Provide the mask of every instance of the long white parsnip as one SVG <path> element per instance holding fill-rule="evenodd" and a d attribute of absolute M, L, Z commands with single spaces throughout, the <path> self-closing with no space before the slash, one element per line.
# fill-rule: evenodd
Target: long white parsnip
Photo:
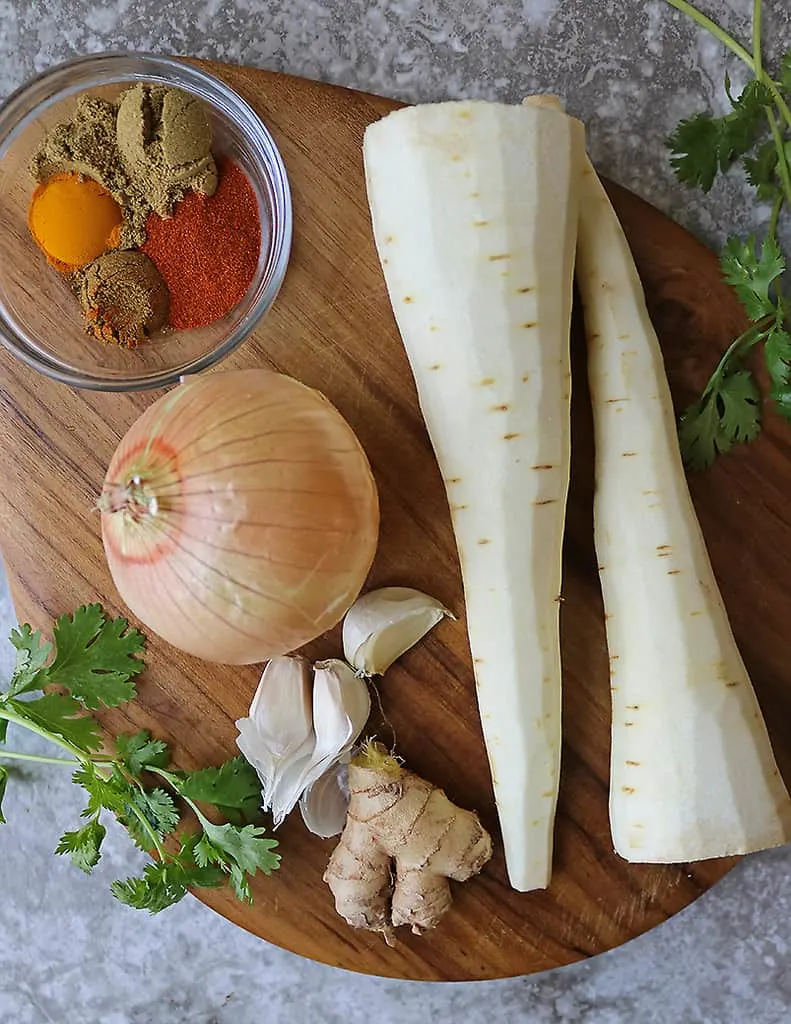
<path fill-rule="evenodd" d="M 391 301 L 417 385 L 421 407 L 446 486 L 464 579 L 467 621 L 481 715 L 511 884 L 523 892 L 550 884 L 553 830 L 559 778 L 561 707 L 558 620 L 564 517 L 569 475 L 569 339 L 578 188 L 584 154 L 583 127 L 557 111 L 479 102 L 452 102 L 401 109 L 366 129 L 364 155 L 374 234 Z"/>
<path fill-rule="evenodd" d="M 628 861 L 650 863 L 684 862 L 742 853 L 782 844 L 791 838 L 791 802 L 776 765 L 757 699 L 733 636 L 686 483 L 663 359 L 628 243 L 602 185 L 588 163 L 581 193 L 577 277 L 585 310 L 596 449 L 595 540 L 605 606 L 612 690 L 611 828 L 616 851 Z"/>

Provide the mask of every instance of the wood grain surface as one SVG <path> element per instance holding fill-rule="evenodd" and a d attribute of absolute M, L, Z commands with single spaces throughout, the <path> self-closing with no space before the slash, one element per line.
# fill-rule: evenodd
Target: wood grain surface
<path fill-rule="evenodd" d="M 578 320 L 574 328 L 573 478 L 569 502 L 563 594 L 564 745 L 553 882 L 549 891 L 519 895 L 507 883 L 487 765 L 477 714 L 459 568 L 443 487 L 420 416 L 409 368 L 392 319 L 370 232 L 360 157 L 364 126 L 397 105 L 387 100 L 260 71 L 209 65 L 258 109 L 281 149 L 293 188 L 295 231 L 293 258 L 281 296 L 255 335 L 224 365 L 273 367 L 324 391 L 348 419 L 369 453 L 382 498 L 382 540 L 369 585 L 405 584 L 432 592 L 458 614 L 458 622 L 445 622 L 391 670 L 380 686 L 382 706 L 409 767 L 444 787 L 452 799 L 479 812 L 496 839 L 497 853 L 480 877 L 455 889 L 455 905 L 435 933 L 417 938 L 404 929 L 393 950 L 376 935 L 352 931 L 336 913 L 321 876 L 334 843 L 310 836 L 296 814 L 278 832 L 283 860 L 279 873 L 254 881 L 254 906 L 240 905 L 225 891 L 200 894 L 216 911 L 261 937 L 305 956 L 354 971 L 408 979 L 488 979 L 543 971 L 609 950 L 666 920 L 692 902 L 730 869 L 734 860 L 664 867 L 628 865 L 613 853 L 608 825 L 609 689 L 601 600 L 592 539 L 592 428 L 586 391 L 584 343 Z M 109 458 L 121 436 L 155 395 L 77 392 L 39 377 L 1 350 L 0 363 L 0 537 L 20 618 L 47 629 L 53 617 L 86 601 L 102 601 L 111 613 L 123 612 L 103 558 L 98 515 L 92 510 Z M 692 481 L 694 498 L 736 635 L 759 693 L 784 777 L 791 783 L 791 677 L 785 643 L 791 609 L 787 585 L 791 552 L 791 430 L 769 414 L 763 437 Z M 649 205 L 613 186 L 611 193 L 633 247 L 665 353 L 674 399 L 681 405 L 703 384 L 722 349 L 742 325 L 742 315 L 708 251 Z M 261 667 L 231 668 L 198 662 L 152 637 L 138 702 L 102 716 L 109 732 L 146 727 L 172 744 L 178 765 L 188 768 L 220 762 L 234 753 L 235 719 L 246 713 Z M 338 630 L 307 648 L 312 657 L 340 654 Z M 388 743 L 392 736 L 377 711 L 371 724 Z"/>

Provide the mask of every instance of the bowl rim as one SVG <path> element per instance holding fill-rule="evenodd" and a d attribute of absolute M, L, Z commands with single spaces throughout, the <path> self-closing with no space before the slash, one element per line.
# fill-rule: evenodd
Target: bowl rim
<path fill-rule="evenodd" d="M 83 390 L 123 392 L 153 390 L 177 384 L 183 377 L 194 375 L 212 367 L 236 350 L 250 335 L 276 299 L 289 265 L 293 233 L 293 209 L 289 179 L 280 150 L 263 120 L 248 101 L 222 79 L 185 58 L 170 57 L 142 51 L 109 50 L 73 58 L 50 67 L 27 80 L 0 104 L 0 161 L 19 134 L 52 104 L 114 82 L 159 81 L 193 93 L 231 119 L 253 149 L 261 176 L 266 180 L 274 207 L 270 225 L 269 254 L 261 294 L 234 329 L 209 351 L 177 366 L 149 374 L 112 377 L 78 370 L 33 350 L 8 322 L 0 305 L 0 342 L 17 360 L 53 380 Z M 76 70 L 84 74 L 92 70 L 98 80 L 86 82 L 81 76 L 79 84 L 69 87 L 67 82 Z M 51 88 L 60 78 L 64 85 Z"/>

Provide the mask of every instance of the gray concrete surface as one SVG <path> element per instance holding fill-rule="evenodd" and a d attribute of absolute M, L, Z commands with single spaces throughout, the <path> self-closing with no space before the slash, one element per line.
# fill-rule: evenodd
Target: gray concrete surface
<path fill-rule="evenodd" d="M 156 919 L 116 905 L 106 890 L 110 880 L 133 869 L 137 855 L 120 829 L 112 829 L 104 858 L 93 879 L 85 877 L 51 854 L 58 835 L 82 808 L 78 794 L 58 768 L 32 767 L 19 771 L 5 806 L 10 823 L 0 829 L 0 1021 L 13 1024 L 271 1024 L 449 1021 L 542 1024 L 779 1024 L 791 1018 L 791 848 L 750 858 L 697 904 L 642 939 L 590 962 L 537 977 L 473 985 L 420 985 L 365 978 L 316 965 L 251 938 L 190 899 Z M 588 125 L 590 150 L 601 168 L 716 245 L 726 233 L 761 223 L 747 189 L 737 175 L 706 197 L 681 190 L 669 171 L 662 140 L 680 117 L 708 104 L 722 108 L 723 51 L 660 0 L 394 0 L 199 0 L 111 0 L 107 5 L 83 0 L 0 0 L 0 98 L 51 63 L 75 54 L 109 48 L 143 49 L 245 62 L 419 101 L 461 95 L 517 99 L 531 90 L 555 90 Z M 791 43 L 787 0 L 767 0 L 766 30 L 773 55 Z M 703 6 L 744 36 L 748 30 L 749 0 L 712 0 Z M 10 602 L 0 583 L 0 637 L 14 620 Z M 11 669 L 7 649 L 0 646 L 0 679 Z M 14 739 L 30 751 L 42 749 L 21 736 Z M 731 75 L 738 83 L 742 71 L 730 60 Z"/>

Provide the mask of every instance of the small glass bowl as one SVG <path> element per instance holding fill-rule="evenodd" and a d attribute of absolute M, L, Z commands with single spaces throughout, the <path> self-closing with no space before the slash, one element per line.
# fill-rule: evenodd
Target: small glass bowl
<path fill-rule="evenodd" d="M 129 391 L 159 388 L 176 383 L 183 375 L 197 373 L 217 363 L 241 344 L 272 305 L 285 275 L 291 247 L 292 209 L 287 175 L 279 152 L 268 130 L 248 103 L 216 77 L 183 61 L 135 53 L 106 53 L 65 62 L 30 81 L 0 106 L 0 341 L 22 362 L 51 378 L 75 387 L 111 391 Z M 200 97 L 209 108 L 214 132 L 213 151 L 232 158 L 246 173 L 257 196 L 261 223 L 261 249 L 254 279 L 242 300 L 227 315 L 204 329 L 158 331 L 151 340 L 132 350 L 112 344 L 102 344 L 85 332 L 77 300 L 62 277 L 50 267 L 28 230 L 27 215 L 35 183 L 27 167 L 47 130 L 72 116 L 79 96 L 85 92 L 112 100 L 136 81 L 173 86 Z"/>

